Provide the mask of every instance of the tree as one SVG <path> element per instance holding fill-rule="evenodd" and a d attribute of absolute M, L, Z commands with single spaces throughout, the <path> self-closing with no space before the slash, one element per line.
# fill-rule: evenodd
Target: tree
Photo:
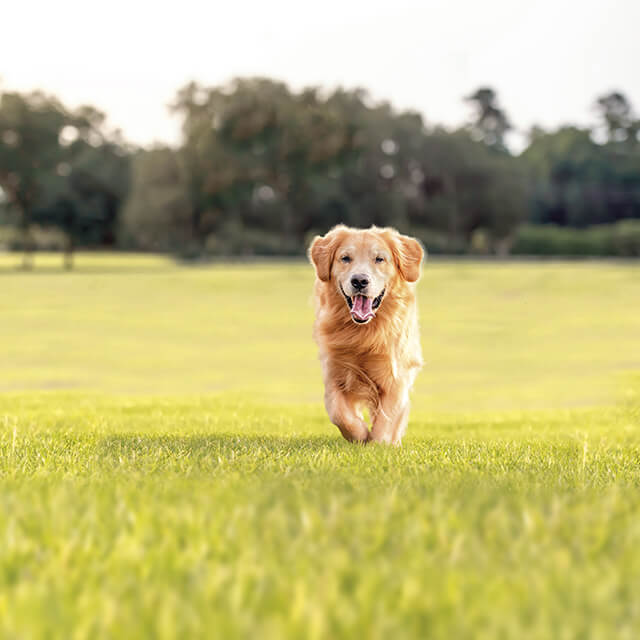
<path fill-rule="evenodd" d="M 505 135 L 512 127 L 504 111 L 498 104 L 496 91 L 488 87 L 481 87 L 464 99 L 475 107 L 475 119 L 471 125 L 471 131 L 474 138 L 483 142 L 488 146 L 499 151 L 506 151 Z"/>
<path fill-rule="evenodd" d="M 132 157 L 132 184 L 130 194 L 123 209 L 120 230 L 120 241 L 123 246 L 156 251 L 184 251 L 189 245 L 191 238 L 191 206 L 186 179 L 179 155 L 172 148 L 160 147 L 148 151 L 140 150 Z"/>
<path fill-rule="evenodd" d="M 322 98 L 317 90 L 311 88 L 294 95 L 284 84 L 261 78 L 236 79 L 228 87 L 204 88 L 192 83 L 180 91 L 172 109 L 183 117 L 184 143 L 180 151 L 186 172 L 192 206 L 192 233 L 203 244 L 208 235 L 228 228 L 241 229 L 259 220 L 264 231 L 280 235 L 283 253 L 299 252 L 308 223 L 305 213 L 310 184 L 313 178 L 339 167 L 358 145 L 354 131 L 330 102 Z M 235 219 L 236 225 L 228 225 L 230 216 Z"/>
<path fill-rule="evenodd" d="M 635 117 L 632 107 L 625 95 L 617 91 L 613 91 L 598 98 L 596 102 L 595 106 L 602 120 L 606 133 L 608 142 L 613 143 L 626 143 L 631 146 L 639 145 L 640 141 L 638 135 L 640 131 L 640 120 Z"/>
<path fill-rule="evenodd" d="M 625 218 L 640 218 L 640 155 L 637 144 L 634 151 L 622 141 L 612 142 L 600 145 L 593 141 L 592 130 L 573 127 L 562 127 L 554 132 L 543 132 L 539 129 L 522 155 L 522 160 L 529 168 L 532 191 L 530 220 L 535 223 L 550 223 L 563 226 L 584 227 L 591 225 L 612 223 Z"/>
<path fill-rule="evenodd" d="M 519 162 L 504 151 L 502 136 L 507 129 L 505 116 L 496 106 L 495 95 L 490 96 L 479 125 L 485 129 L 483 141 L 474 140 L 470 132 L 427 131 L 419 113 L 397 112 L 386 102 L 373 103 L 364 90 L 337 90 L 327 95 L 312 87 L 293 93 L 286 85 L 263 78 L 240 78 L 223 87 L 203 87 L 192 83 L 180 91 L 173 108 L 183 119 L 184 142 L 178 152 L 191 208 L 191 235 L 199 247 L 224 252 L 302 253 L 307 236 L 341 222 L 358 226 L 391 225 L 409 233 L 445 235 L 447 248 L 467 247 L 474 235 L 485 234 L 486 250 L 503 251 L 526 210 L 524 175 Z M 481 91 L 476 96 L 481 103 L 487 96 Z M 494 115 L 503 127 L 495 127 Z"/>
<path fill-rule="evenodd" d="M 52 226 L 64 231 L 68 239 L 66 266 L 71 267 L 71 254 L 76 244 L 113 244 L 118 210 L 128 190 L 128 150 L 118 134 L 107 134 L 104 127 L 104 114 L 91 107 L 83 107 L 71 112 L 56 99 L 39 92 L 27 93 L 3 92 L 0 98 L 0 184 L 22 232 L 25 254 L 24 267 L 30 267 L 32 247 L 30 232 L 31 225 Z"/>
<path fill-rule="evenodd" d="M 435 129 L 425 137 L 421 154 L 421 172 L 424 177 L 421 185 L 425 198 L 425 204 L 421 220 L 425 227 L 443 232 L 448 237 L 444 250 L 451 252 L 467 249 L 475 235 L 482 234 L 485 239 L 484 251 L 506 252 L 515 229 L 526 217 L 526 176 L 520 162 L 508 154 L 497 154 L 481 142 L 472 139 L 467 130 L 463 129 L 450 133 L 442 129 Z"/>

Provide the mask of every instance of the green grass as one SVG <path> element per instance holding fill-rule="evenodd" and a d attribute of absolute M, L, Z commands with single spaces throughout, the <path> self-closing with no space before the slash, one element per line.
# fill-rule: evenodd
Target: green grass
<path fill-rule="evenodd" d="M 640 265 L 605 263 L 429 263 L 419 289 L 426 368 L 417 381 L 408 434 L 401 449 L 346 444 L 324 414 L 319 366 L 311 336 L 311 268 L 301 264 L 183 267 L 158 257 L 79 255 L 77 273 L 61 273 L 59 256 L 38 256 L 35 273 L 15 272 L 16 256 L 0 256 L 0 638 L 240 637 L 245 638 L 638 638 L 640 622 Z"/>

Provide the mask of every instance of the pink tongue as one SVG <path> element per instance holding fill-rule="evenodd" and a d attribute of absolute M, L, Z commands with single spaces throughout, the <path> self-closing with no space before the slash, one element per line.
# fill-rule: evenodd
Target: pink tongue
<path fill-rule="evenodd" d="M 351 311 L 352 315 L 358 319 L 363 321 L 374 316 L 372 309 L 372 301 L 371 299 L 361 295 L 357 295 L 353 297 L 353 303 Z"/>

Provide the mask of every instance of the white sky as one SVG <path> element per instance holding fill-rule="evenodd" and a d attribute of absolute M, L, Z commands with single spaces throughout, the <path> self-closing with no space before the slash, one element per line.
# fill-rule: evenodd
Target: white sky
<path fill-rule="evenodd" d="M 461 98 L 482 84 L 493 86 L 513 123 L 522 131 L 537 123 L 550 128 L 569 121 L 587 125 L 595 120 L 591 106 L 596 96 L 610 89 L 623 90 L 640 112 L 640 0 L 398 0 L 383 2 L 376 0 L 261 0 L 150 2 L 143 0 L 113 0 L 100 4 L 86 0 L 23 0 L 3 6 L 0 45 L 0 88 L 18 90 L 40 88 L 55 94 L 71 107 L 87 102 L 107 112 L 111 126 L 121 128 L 130 141 L 141 144 L 163 141 L 174 143 L 179 139 L 179 124 L 165 108 L 180 87 L 193 79 L 206 84 L 220 84 L 237 75 L 264 75 L 287 81 L 294 89 L 311 84 L 330 88 L 362 86 L 400 108 L 420 110 L 428 122 L 457 125 L 467 121 L 470 111 Z"/>

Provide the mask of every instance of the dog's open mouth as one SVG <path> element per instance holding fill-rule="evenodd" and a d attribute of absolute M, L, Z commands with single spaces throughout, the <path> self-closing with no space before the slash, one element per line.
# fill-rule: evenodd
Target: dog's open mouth
<path fill-rule="evenodd" d="M 348 296 L 341 287 L 340 287 L 349 307 L 351 315 L 353 321 L 359 324 L 363 324 L 367 323 L 374 318 L 377 310 L 379 308 L 385 293 L 385 289 L 375 298 L 371 298 L 358 293 L 352 297 Z"/>

